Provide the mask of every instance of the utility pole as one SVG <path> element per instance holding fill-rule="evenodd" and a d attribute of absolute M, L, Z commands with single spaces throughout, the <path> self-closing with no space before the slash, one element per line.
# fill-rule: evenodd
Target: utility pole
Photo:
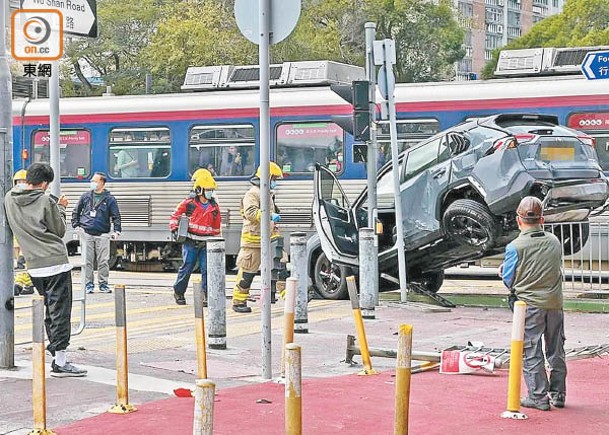
<path fill-rule="evenodd" d="M 261 293 L 262 311 L 261 315 L 263 379 L 272 379 L 271 336 L 271 245 L 270 238 L 271 234 L 270 223 L 270 141 L 270 106 L 269 93 L 270 57 L 270 22 L 271 0 L 260 0 L 259 20 L 260 38 L 259 50 L 260 92 L 260 175 L 261 233 Z"/>
<path fill-rule="evenodd" d="M 13 270 L 13 235 L 8 225 L 4 207 L 4 196 L 12 188 L 12 81 L 7 52 L 6 39 L 6 21 L 8 14 L 8 2 L 2 2 L 0 9 L 0 144 L 2 148 L 0 155 L 0 286 L 0 368 L 8 369 L 14 367 L 14 330 L 13 287 L 14 283 Z"/>
<path fill-rule="evenodd" d="M 366 51 L 366 79 L 370 82 L 369 91 L 370 135 L 370 140 L 367 147 L 367 168 L 368 212 L 368 223 L 367 227 L 374 229 L 376 235 L 376 221 L 378 216 L 377 201 L 377 157 L 378 147 L 376 135 L 377 135 L 376 110 L 376 67 L 374 61 L 374 43 L 376 36 L 376 24 L 372 22 L 365 22 L 365 29 Z M 370 264 L 372 268 L 372 276 L 370 282 L 373 286 L 371 290 L 374 300 L 374 305 L 378 304 L 379 296 L 378 260 Z M 371 249 L 374 256 L 378 258 L 378 240 Z"/>

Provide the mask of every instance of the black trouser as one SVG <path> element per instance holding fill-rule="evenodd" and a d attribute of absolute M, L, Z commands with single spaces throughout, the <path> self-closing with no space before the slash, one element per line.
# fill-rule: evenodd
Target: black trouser
<path fill-rule="evenodd" d="M 31 277 L 33 283 L 40 295 L 44 296 L 44 301 L 46 309 L 45 320 L 45 324 L 47 335 L 49 342 L 47 349 L 54 357 L 56 351 L 65 350 L 69 345 L 71 333 L 72 286 L 71 271 L 67 271 L 59 274 L 47 277 Z"/>

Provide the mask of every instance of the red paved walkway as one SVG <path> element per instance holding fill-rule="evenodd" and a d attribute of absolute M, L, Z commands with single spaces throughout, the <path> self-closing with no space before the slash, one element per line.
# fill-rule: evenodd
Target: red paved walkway
<path fill-rule="evenodd" d="M 530 420 L 514 421 L 501 419 L 499 415 L 505 408 L 507 389 L 507 372 L 491 375 L 441 375 L 435 371 L 413 375 L 412 383 L 410 417 L 410 434 L 454 434 L 561 434 L 598 435 L 609 434 L 609 357 L 569 362 L 567 407 L 549 412 L 526 410 Z M 393 434 L 393 407 L 394 379 L 391 372 L 375 376 L 345 376 L 333 378 L 308 379 L 303 382 L 304 434 Z M 214 434 L 284 434 L 283 414 L 284 386 L 272 383 L 266 383 L 216 391 Z M 140 405 L 138 412 L 124 416 L 104 414 L 54 430 L 60 435 L 133 434 L 159 435 L 192 433 L 193 399 L 172 398 L 166 400 Z M 269 399 L 271 404 L 257 404 L 256 399 Z"/>

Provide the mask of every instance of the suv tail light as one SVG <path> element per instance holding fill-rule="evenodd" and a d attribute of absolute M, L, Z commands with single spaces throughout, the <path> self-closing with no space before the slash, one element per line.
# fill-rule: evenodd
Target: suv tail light
<path fill-rule="evenodd" d="M 525 133 L 521 134 L 518 134 L 514 135 L 514 137 L 518 143 L 519 144 L 523 144 L 533 142 L 536 140 L 538 136 L 534 134 L 530 134 Z"/>
<path fill-rule="evenodd" d="M 593 137 L 585 134 L 581 134 L 576 137 L 584 144 L 587 145 L 594 147 L 596 144 L 596 139 Z"/>
<path fill-rule="evenodd" d="M 516 140 L 512 137 L 507 137 L 498 140 L 494 142 L 493 147 L 494 150 L 502 150 L 512 148 L 516 148 Z"/>

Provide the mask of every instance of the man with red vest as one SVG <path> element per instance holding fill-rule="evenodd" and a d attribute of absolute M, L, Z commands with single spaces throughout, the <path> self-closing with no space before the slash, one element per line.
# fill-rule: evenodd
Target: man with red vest
<path fill-rule="evenodd" d="M 169 222 L 170 230 L 176 239 L 180 218 L 184 216 L 188 217 L 188 233 L 182 247 L 183 263 L 179 269 L 176 281 L 173 287 L 175 300 L 178 305 L 185 305 L 186 301 L 184 296 L 192 272 L 198 262 L 201 271 L 203 296 L 205 302 L 207 297 L 206 261 L 207 257 L 205 239 L 210 236 L 219 236 L 221 232 L 221 222 L 220 209 L 214 198 L 214 191 L 217 185 L 211 173 L 205 169 L 199 169 L 193 176 L 193 195 L 189 196 L 178 205 Z"/>

